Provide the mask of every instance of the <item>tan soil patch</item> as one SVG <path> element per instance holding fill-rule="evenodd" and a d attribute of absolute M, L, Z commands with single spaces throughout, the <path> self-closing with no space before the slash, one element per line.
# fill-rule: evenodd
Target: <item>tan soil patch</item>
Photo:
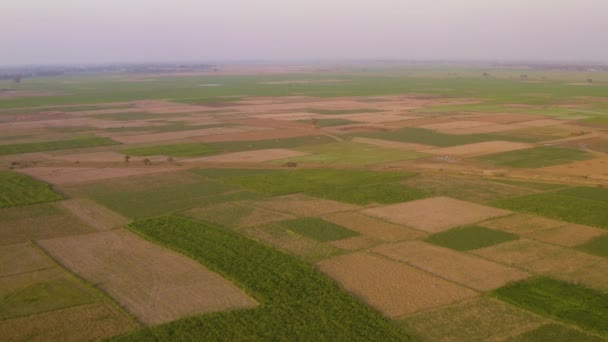
<path fill-rule="evenodd" d="M 363 143 L 380 147 L 395 149 L 407 151 L 418 151 L 425 150 L 433 148 L 433 146 L 413 143 L 407 143 L 376 139 L 359 137 L 355 137 L 352 141 L 354 142 Z"/>
<path fill-rule="evenodd" d="M 59 205 L 76 217 L 91 227 L 95 228 L 98 230 L 107 230 L 124 226 L 128 223 L 128 219 L 117 213 L 99 204 L 92 200 L 84 198 L 75 198 L 59 202 Z"/>
<path fill-rule="evenodd" d="M 373 249 L 372 251 L 398 261 L 402 261 L 440 277 L 463 285 L 481 291 L 489 291 L 501 287 L 507 283 L 520 280 L 529 277 L 527 273 L 508 267 L 449 249 L 436 246 L 420 241 L 408 241 L 398 243 L 382 245 Z"/>
<path fill-rule="evenodd" d="M 501 301 L 492 298 L 480 297 L 450 306 L 414 315 L 402 320 L 409 330 L 425 338 L 429 341 L 455 342 L 462 341 L 503 341 L 536 328 L 549 320 L 545 318 Z"/>
<path fill-rule="evenodd" d="M 323 130 L 338 133 L 342 133 L 347 132 L 345 133 L 364 132 L 384 132 L 389 130 L 385 128 L 380 126 L 373 126 L 353 125 L 348 125 L 344 126 L 324 127 Z"/>
<path fill-rule="evenodd" d="M 426 235 L 427 234 L 407 228 L 390 223 L 355 212 L 344 212 L 342 213 L 337 213 L 325 216 L 322 218 L 325 220 L 367 236 L 384 241 L 395 241 L 416 239 Z"/>
<path fill-rule="evenodd" d="M 28 168 L 20 169 L 18 171 L 52 184 L 63 185 L 103 180 L 130 176 L 169 172 L 178 170 L 177 168 L 171 167 L 100 167 L 93 168 L 88 167 L 32 167 Z"/>
<path fill-rule="evenodd" d="M 266 224 L 266 225 L 250 227 L 239 229 L 240 232 L 256 240 L 261 241 L 283 251 L 297 255 L 309 262 L 317 262 L 332 256 L 340 252 L 338 248 L 328 244 L 320 243 L 311 239 L 301 236 L 284 228 L 279 224 L 275 223 Z"/>
<path fill-rule="evenodd" d="M 487 142 L 483 142 L 442 148 L 436 148 L 425 150 L 422 152 L 438 155 L 454 155 L 462 157 L 473 157 L 496 153 L 525 149 L 533 147 L 533 145 L 525 143 L 501 141 L 491 141 Z"/>
<path fill-rule="evenodd" d="M 576 224 L 566 224 L 563 226 L 546 230 L 538 231 L 526 235 L 527 237 L 541 241 L 562 246 L 569 247 L 577 246 L 585 243 L 594 238 L 605 234 L 607 230 Z"/>
<path fill-rule="evenodd" d="M 54 262 L 29 242 L 28 242 L 4 246 L 0 246 L 0 277 L 10 276 L 11 275 L 41 270 L 55 267 Z"/>
<path fill-rule="evenodd" d="M 8 208 L 0 209 L 0 245 L 6 245 L 24 242 L 29 240 L 46 239 L 63 236 L 93 232 L 94 230 L 79 220 L 63 211 L 53 203 L 47 204 L 40 204 L 21 207 Z"/>
<path fill-rule="evenodd" d="M 367 236 L 355 236 L 348 238 L 334 241 L 330 241 L 329 244 L 333 246 L 344 250 L 353 251 L 367 249 L 372 247 L 380 243 L 380 241 L 374 239 Z"/>
<path fill-rule="evenodd" d="M 539 127 L 554 126 L 563 123 L 563 121 L 552 119 L 540 119 L 542 120 L 537 120 L 527 121 L 515 123 L 515 125 L 517 125 L 527 127 Z"/>
<path fill-rule="evenodd" d="M 202 142 L 216 142 L 239 141 L 253 141 L 277 139 L 290 138 L 314 135 L 319 135 L 321 131 L 309 128 L 307 129 L 282 129 L 272 130 L 256 131 L 237 133 L 213 135 L 198 137 L 194 140 Z M 304 124 L 297 123 L 301 126 Z M 289 121 L 281 121 L 284 122 L 291 122 Z M 305 125 L 309 127 L 311 125 Z"/>
<path fill-rule="evenodd" d="M 384 125 L 395 128 L 415 127 L 434 124 L 449 123 L 455 120 L 451 118 L 434 118 L 422 118 L 403 120 L 404 121 L 389 122 Z"/>
<path fill-rule="evenodd" d="M 416 118 L 416 117 L 397 115 L 393 114 L 375 113 L 365 113 L 367 114 L 339 115 L 333 118 L 343 118 L 355 121 L 369 123 L 379 123 L 399 121 Z"/>
<path fill-rule="evenodd" d="M 338 83 L 349 82 L 348 80 L 336 79 L 325 79 L 321 80 L 294 80 L 276 81 L 258 82 L 258 84 L 280 85 L 281 84 L 317 84 Z"/>
<path fill-rule="evenodd" d="M 135 106 L 139 109 L 147 112 L 159 114 L 164 114 L 185 113 L 192 112 L 201 111 L 201 106 L 173 102 L 165 100 L 143 100 L 141 101 L 136 101 Z"/>
<path fill-rule="evenodd" d="M 298 216 L 318 216 L 343 211 L 350 211 L 360 209 L 360 207 L 339 202 L 317 198 L 299 194 L 290 195 L 275 197 L 270 199 L 253 202 L 251 203 L 252 205 Z"/>
<path fill-rule="evenodd" d="M 312 113 L 302 112 L 291 112 L 289 113 L 279 113 L 265 114 L 261 114 L 251 115 L 251 117 L 265 119 L 271 119 L 292 118 L 296 118 L 307 117 L 305 118 L 325 117 L 322 115 Z"/>
<path fill-rule="evenodd" d="M 517 126 L 504 124 L 500 124 L 498 125 L 494 125 L 474 127 L 470 128 L 442 130 L 443 133 L 450 134 L 462 135 L 475 134 L 489 133 L 502 132 L 520 129 L 522 128 Z"/>
<path fill-rule="evenodd" d="M 533 215 L 517 213 L 513 215 L 492 220 L 481 223 L 480 225 L 485 227 L 504 231 L 517 234 L 526 234 L 538 231 L 550 229 L 559 227 L 565 224 L 564 222 Z"/>
<path fill-rule="evenodd" d="M 476 121 L 452 121 L 450 122 L 441 123 L 425 125 L 419 126 L 422 128 L 440 131 L 458 129 L 477 127 L 483 126 L 487 126 L 492 125 L 488 122 Z"/>
<path fill-rule="evenodd" d="M 393 318 L 420 310 L 447 304 L 476 296 L 476 292 L 436 277 L 405 264 L 362 252 L 358 252 L 332 258 L 319 263 L 320 270 L 335 279 L 347 290 L 381 312 L 386 316 Z"/>
<path fill-rule="evenodd" d="M 185 162 L 217 162 L 221 163 L 226 162 L 230 163 L 247 162 L 263 162 L 273 160 L 304 156 L 310 153 L 285 149 L 266 149 L 262 150 L 248 151 L 230 153 L 214 156 L 181 160 Z"/>
<path fill-rule="evenodd" d="M 539 171 L 560 175 L 577 176 L 602 179 L 608 180 L 608 158 L 604 157 L 589 160 L 579 161 L 571 163 L 553 166 L 545 167 L 537 169 Z"/>
<path fill-rule="evenodd" d="M 261 208 L 250 207 L 242 203 L 223 203 L 208 207 L 200 208 L 193 208 L 183 213 L 192 218 L 220 224 L 227 227 L 244 227 L 260 225 L 278 221 L 293 219 L 293 216 Z"/>
<path fill-rule="evenodd" d="M 64 161 L 69 162 L 124 162 L 124 155 L 116 152 L 108 151 L 101 151 L 99 152 L 84 153 L 61 155 L 47 155 L 48 159 Z"/>
<path fill-rule="evenodd" d="M 521 114 L 496 114 L 498 115 L 480 116 L 476 116 L 475 119 L 477 121 L 485 121 L 497 123 L 510 123 L 526 121 L 530 121 L 537 120 L 542 117 L 537 115 Z"/>
<path fill-rule="evenodd" d="M 0 335 L 8 341 L 87 341 L 98 340 L 122 334 L 137 329 L 139 326 L 112 304 L 92 304 L 85 305 L 19 318 L 0 321 Z"/>
<path fill-rule="evenodd" d="M 193 260 L 146 241 L 127 231 L 115 230 L 84 235 L 39 241 L 39 244 L 65 267 L 92 282 L 116 300 L 142 322 L 149 325 L 158 324 L 197 314 L 256 306 L 256 302 L 237 287 Z"/>
<path fill-rule="evenodd" d="M 445 197 L 435 197 L 432 198 L 402 203 L 384 206 L 363 210 L 362 212 L 369 215 L 382 218 L 388 221 L 433 233 L 443 231 L 461 225 L 470 224 L 494 217 L 508 215 L 509 211 L 503 210 Z"/>
<path fill-rule="evenodd" d="M 473 252 L 486 258 L 499 262 L 515 266 L 539 274 L 550 276 L 564 281 L 577 283 L 603 291 L 608 290 L 608 259 L 591 255 L 567 248 L 559 247 L 527 239 L 521 239 L 477 250 Z"/>
<path fill-rule="evenodd" d="M 123 135 L 111 133 L 107 133 L 103 135 L 125 144 L 148 143 L 163 141 L 177 140 L 213 135 L 222 135 L 246 132 L 241 129 L 226 127 L 215 127 L 213 128 L 209 128 L 194 130 L 189 130 L 169 132 L 132 135 Z"/>

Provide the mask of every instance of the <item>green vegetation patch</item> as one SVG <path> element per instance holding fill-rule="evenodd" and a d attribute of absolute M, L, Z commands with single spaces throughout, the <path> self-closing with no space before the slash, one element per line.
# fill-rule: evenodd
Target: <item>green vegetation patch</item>
<path fill-rule="evenodd" d="M 584 188 L 573 191 L 569 188 L 552 192 L 525 196 L 491 202 L 492 205 L 510 210 L 524 212 L 546 216 L 560 220 L 604 228 L 608 229 L 608 201 L 597 200 L 582 196 L 594 196 L 601 193 L 595 192 L 595 188 Z M 571 195 L 576 193 L 578 196 Z M 582 189 L 589 189 L 589 193 L 588 191 Z"/>
<path fill-rule="evenodd" d="M 365 205 L 374 203 L 379 204 L 386 204 L 410 201 L 430 197 L 432 192 L 404 185 L 396 182 L 392 183 L 382 183 L 370 185 L 366 185 L 345 187 L 323 187 L 305 192 L 310 195 L 354 204 Z"/>
<path fill-rule="evenodd" d="M 363 144 L 351 142 L 341 142 L 337 143 L 325 144 L 300 148 L 299 150 L 312 153 L 312 155 L 291 158 L 275 161 L 281 163 L 289 161 L 307 163 L 334 164 L 357 165 L 363 165 L 374 164 L 393 161 L 406 160 L 418 158 L 425 155 L 420 153 L 412 151 L 405 151 L 389 149 Z"/>
<path fill-rule="evenodd" d="M 352 134 L 357 136 L 402 142 L 416 143 L 441 147 L 445 147 L 476 143 L 497 140 L 495 136 L 491 135 L 476 134 L 468 135 L 455 135 L 442 133 L 431 130 L 420 128 L 411 127 L 385 132 L 360 133 Z"/>
<path fill-rule="evenodd" d="M 414 175 L 412 173 L 398 172 L 385 172 L 361 170 L 306 169 L 299 170 L 265 173 L 248 176 L 228 178 L 223 181 L 253 190 L 271 195 L 280 195 L 317 190 L 321 188 L 334 186 L 347 187 L 351 186 L 370 185 L 398 181 Z"/>
<path fill-rule="evenodd" d="M 605 339 L 598 336 L 592 335 L 576 329 L 571 328 L 567 326 L 559 324 L 547 324 L 516 337 L 508 340 L 510 342 L 537 342 L 541 341 L 552 342 L 599 342 L 606 341 Z"/>
<path fill-rule="evenodd" d="M 562 164 L 580 160 L 590 159 L 593 156 L 584 151 L 574 149 L 548 146 L 541 146 L 522 150 L 512 151 L 489 155 L 476 158 L 477 160 L 495 165 L 519 168 L 535 168 Z"/>
<path fill-rule="evenodd" d="M 359 109 L 350 109 L 338 110 L 316 109 L 307 109 L 306 112 L 317 114 L 326 115 L 342 115 L 349 114 L 370 113 L 383 112 L 383 110 L 367 108 L 363 108 Z"/>
<path fill-rule="evenodd" d="M 519 181 L 503 179 L 491 179 L 492 182 L 496 182 L 504 184 L 512 185 L 527 188 L 544 191 L 547 190 L 553 190 L 567 187 L 567 185 L 560 184 L 542 183 L 537 182 Z"/>
<path fill-rule="evenodd" d="M 12 207 L 59 200 L 64 197 L 54 192 L 48 184 L 36 180 L 28 176 L 9 171 L 0 171 L 0 208 Z"/>
<path fill-rule="evenodd" d="M 157 114 L 145 112 L 127 112 L 123 113 L 105 114 L 97 115 L 93 116 L 100 119 L 113 120 L 121 121 L 138 120 L 156 119 L 168 116 L 165 114 Z"/>
<path fill-rule="evenodd" d="M 310 218 L 304 218 L 285 221 L 281 222 L 282 225 L 293 232 L 306 237 L 322 242 L 338 240 L 359 235 L 358 233 L 345 228 L 323 220 L 322 219 L 309 217 Z"/>
<path fill-rule="evenodd" d="M 85 148 L 103 146 L 115 145 L 120 143 L 104 137 L 85 137 L 81 138 L 77 138 L 68 140 L 63 140 L 39 142 L 16 144 L 0 145 L 0 155 L 5 155 L 26 153 L 47 151 L 56 150 L 70 149 Z"/>
<path fill-rule="evenodd" d="M 149 328 L 116 339 L 125 341 L 146 340 L 248 340 L 252 341 L 269 340 L 355 340 L 400 341 L 409 339 L 379 314 L 362 304 L 339 288 L 336 284 L 307 264 L 291 256 L 225 229 L 176 217 L 161 217 L 132 223 L 129 227 L 146 238 L 187 255 L 240 286 L 260 302 L 260 306 L 253 309 L 222 312 L 196 316 Z"/>
<path fill-rule="evenodd" d="M 603 235 L 595 238 L 576 248 L 588 253 L 604 257 L 608 257 L 608 235 Z"/>
<path fill-rule="evenodd" d="M 544 277 L 525 280 L 507 285 L 494 291 L 492 295 L 499 299 L 562 322 L 576 325 L 585 330 L 608 336 L 608 294 L 587 288 L 580 285 L 567 283 Z"/>
<path fill-rule="evenodd" d="M 346 125 L 353 124 L 357 123 L 357 122 L 345 119 L 314 119 L 310 120 L 301 120 L 301 122 L 309 123 L 313 124 L 318 127 L 328 127 Z"/>
<path fill-rule="evenodd" d="M 599 201 L 606 203 L 608 203 L 608 189 L 596 187 L 597 188 L 587 187 L 571 187 L 573 188 L 564 189 L 557 192 L 562 195 L 572 196 L 578 198 L 590 200 Z"/>
<path fill-rule="evenodd" d="M 177 144 L 159 145 L 140 147 L 129 148 L 121 150 L 122 153 L 127 155 L 138 156 L 162 155 L 183 157 L 209 155 L 217 152 L 216 148 L 204 144 L 196 143 L 185 143 L 181 144 Z"/>
<path fill-rule="evenodd" d="M 284 148 L 293 148 L 308 145 L 314 145 L 332 143 L 337 141 L 329 136 L 307 136 L 303 137 L 265 140 L 253 141 L 234 141 L 210 143 L 209 145 L 213 146 L 222 151 L 227 152 L 233 152 L 255 150 L 261 149 Z"/>
<path fill-rule="evenodd" d="M 268 173 L 277 172 L 282 172 L 282 170 L 258 169 L 240 169 L 218 168 L 210 168 L 208 169 L 198 169 L 190 170 L 192 173 L 203 176 L 207 178 L 213 179 L 224 178 L 236 177 L 249 176 Z"/>
<path fill-rule="evenodd" d="M 456 228 L 429 236 L 426 241 L 434 244 L 460 251 L 467 251 L 490 246 L 509 241 L 515 240 L 519 238 L 517 235 L 501 231 L 498 231 L 474 225 L 472 226 L 468 226 Z"/>

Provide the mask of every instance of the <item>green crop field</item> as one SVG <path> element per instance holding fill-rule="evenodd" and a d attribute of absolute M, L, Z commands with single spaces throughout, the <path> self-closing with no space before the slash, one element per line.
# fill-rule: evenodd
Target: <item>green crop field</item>
<path fill-rule="evenodd" d="M 306 112 L 317 114 L 326 115 L 341 115 L 350 114 L 367 113 L 371 113 L 382 112 L 382 110 L 380 110 L 372 108 L 364 108 L 360 109 L 349 109 L 339 110 L 317 109 L 307 109 Z"/>
<path fill-rule="evenodd" d="M 376 164 L 385 162 L 415 159 L 425 155 L 412 151 L 404 151 L 388 149 L 364 144 L 349 142 L 334 143 L 298 148 L 302 151 L 312 153 L 312 155 L 291 158 L 275 161 L 278 163 L 282 163 L 290 161 L 302 163 L 337 164 L 352 165 L 363 165 Z"/>
<path fill-rule="evenodd" d="M 555 342 L 560 341 L 567 342 L 571 341 L 582 342 L 601 342 L 606 340 L 598 336 L 589 334 L 582 331 L 558 324 L 547 324 L 509 340 L 509 342 L 524 342 L 553 341 Z"/>
<path fill-rule="evenodd" d="M 189 125 L 185 123 L 178 122 L 174 122 L 168 123 L 156 126 L 149 126 L 121 127 L 117 127 L 105 128 L 104 131 L 109 132 L 139 132 L 156 133 L 171 132 L 204 129 L 211 128 L 226 127 L 230 124 L 219 124 L 197 125 Z M 167 121 L 154 121 L 157 123 L 164 123 Z"/>
<path fill-rule="evenodd" d="M 361 133 L 352 134 L 353 136 L 357 136 L 402 142 L 416 143 L 441 147 L 446 147 L 497 140 L 505 140 L 504 137 L 498 137 L 494 135 L 484 134 L 459 135 L 442 133 L 426 129 L 411 127 L 385 132 Z M 516 141 L 519 139 L 508 139 Z"/>
<path fill-rule="evenodd" d="M 303 137 L 265 140 L 251 141 L 234 141 L 211 143 L 208 144 L 222 151 L 229 152 L 247 151 L 251 150 L 281 148 L 292 148 L 304 146 L 331 143 L 336 142 L 336 140 L 328 136 L 307 136 Z"/>
<path fill-rule="evenodd" d="M 150 240 L 187 255 L 234 282 L 258 300 L 262 304 L 258 308 L 196 316 L 139 331 L 114 339 L 119 341 L 142 340 L 268 340 L 365 340 L 388 341 L 408 340 L 407 336 L 379 315 L 344 292 L 330 280 L 303 262 L 293 257 L 227 230 L 209 225 L 175 217 L 162 217 L 131 223 L 130 229 Z"/>
<path fill-rule="evenodd" d="M 520 181 L 504 179 L 491 179 L 492 182 L 496 182 L 511 185 L 527 188 L 544 191 L 545 190 L 553 190 L 568 187 L 567 185 L 561 184 L 544 183 L 524 181 Z"/>
<path fill-rule="evenodd" d="M 329 127 L 336 126 L 353 124 L 357 123 L 357 122 L 345 119 L 313 119 L 311 120 L 300 120 L 301 122 L 313 124 L 318 127 Z"/>
<path fill-rule="evenodd" d="M 36 180 L 28 176 L 9 171 L 0 171 L 0 208 L 12 207 L 59 200 L 64 197 L 54 192 L 48 184 Z"/>
<path fill-rule="evenodd" d="M 128 121 L 131 120 L 142 120 L 157 119 L 167 117 L 167 115 L 150 113 L 146 112 L 126 112 L 124 113 L 102 114 L 94 116 L 97 118 L 108 120 Z"/>
<path fill-rule="evenodd" d="M 271 195 L 282 195 L 294 193 L 319 191 L 331 187 L 357 187 L 363 185 L 373 185 L 394 182 L 405 179 L 415 174 L 404 172 L 387 172 L 360 170 L 305 169 L 304 169 L 298 170 L 256 174 L 249 176 L 245 176 L 222 179 L 227 183 L 240 186 L 251 190 Z"/>
<path fill-rule="evenodd" d="M 281 221 L 281 225 L 285 227 L 291 231 L 303 236 L 311 238 L 317 241 L 324 242 L 329 241 L 338 240 L 359 235 L 358 233 L 345 228 L 323 220 L 322 219 L 309 217 L 310 218 L 303 218 L 285 221 Z"/>
<path fill-rule="evenodd" d="M 257 175 L 262 174 L 279 172 L 283 172 L 282 170 L 260 169 L 245 169 L 223 168 L 211 168 L 207 169 L 196 169 L 189 171 L 197 175 L 200 175 L 210 179 L 214 179 L 227 178 L 249 176 Z"/>
<path fill-rule="evenodd" d="M 490 204 L 506 209 L 542 215 L 561 220 L 576 223 L 584 224 L 608 229 L 608 201 L 595 199 L 596 196 L 606 193 L 607 190 L 594 188 L 573 188 L 576 190 L 566 189 L 550 192 L 494 201 Z"/>
<path fill-rule="evenodd" d="M 552 318 L 556 320 L 575 325 L 585 330 L 608 337 L 608 301 L 608 294 L 587 288 L 579 285 L 566 283 L 548 278 L 534 278 L 507 285 L 494 291 L 493 295 L 497 298 L 523 308 Z"/>
<path fill-rule="evenodd" d="M 431 192 L 393 182 L 380 183 L 369 185 L 364 184 L 357 186 L 331 187 L 320 187 L 316 189 L 306 191 L 307 194 L 317 197 L 325 198 L 343 202 L 361 205 L 374 204 L 386 204 L 410 201 L 429 197 L 433 194 Z"/>
<path fill-rule="evenodd" d="M 218 152 L 215 148 L 204 144 L 196 143 L 184 143 L 180 144 L 159 145 L 129 148 L 121 150 L 121 153 L 128 155 L 135 156 L 163 155 L 181 157 L 200 156 L 212 154 Z"/>
<path fill-rule="evenodd" d="M 562 164 L 580 160 L 590 159 L 593 156 L 584 151 L 574 149 L 548 146 L 541 146 L 527 149 L 494 154 L 476 158 L 479 161 L 490 164 L 500 166 L 505 166 L 519 168 L 536 168 Z"/>
<path fill-rule="evenodd" d="M 425 241 L 445 247 L 461 251 L 467 251 L 486 247 L 505 242 L 515 240 L 519 238 L 517 235 L 501 231 L 494 230 L 478 226 L 466 226 L 462 227 L 456 228 L 429 236 Z"/>
<path fill-rule="evenodd" d="M 5 155 L 38 152 L 49 151 L 53 150 L 74 149 L 94 147 L 114 145 L 118 144 L 118 143 L 108 138 L 102 137 L 84 137 L 80 138 L 65 140 L 49 141 L 18 144 L 0 145 L 0 156 Z"/>
<path fill-rule="evenodd" d="M 602 235 L 591 240 L 582 245 L 577 247 L 578 249 L 588 253 L 604 257 L 608 257 L 608 235 Z"/>

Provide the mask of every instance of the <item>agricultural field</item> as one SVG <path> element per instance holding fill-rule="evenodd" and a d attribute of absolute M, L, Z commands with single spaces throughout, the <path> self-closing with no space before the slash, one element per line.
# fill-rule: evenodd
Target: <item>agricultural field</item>
<path fill-rule="evenodd" d="M 178 340 L 433 341 L 607 341 L 608 331 L 608 74 L 601 72 L 430 67 L 390 67 L 307 69 L 226 66 L 227 71 L 180 74 L 129 74 L 26 78 L 10 96 L 0 96 L 0 333 L 10 341 L 53 340 L 170 341 Z M 0 90 L 13 86 L 0 80 Z"/>

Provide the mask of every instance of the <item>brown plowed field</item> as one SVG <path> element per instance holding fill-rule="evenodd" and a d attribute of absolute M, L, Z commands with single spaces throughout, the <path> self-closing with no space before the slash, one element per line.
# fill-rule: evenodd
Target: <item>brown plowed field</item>
<path fill-rule="evenodd" d="M 531 144 L 514 142 L 500 141 L 488 141 L 490 142 L 485 142 L 462 145 L 443 148 L 437 148 L 425 150 L 422 152 L 438 155 L 454 155 L 462 157 L 473 157 L 503 152 L 525 149 L 533 147 Z"/>
<path fill-rule="evenodd" d="M 59 202 L 59 205 L 88 225 L 99 230 L 106 230 L 121 227 L 128 223 L 128 219 L 117 213 L 89 199 L 83 198 L 75 198 Z"/>
<path fill-rule="evenodd" d="M 142 322 L 149 325 L 158 324 L 197 314 L 234 309 L 251 307 L 257 305 L 255 301 L 231 283 L 192 260 L 186 257 L 146 241 L 127 231 L 121 230 L 103 232 L 41 241 L 38 243 L 51 255 L 67 268 L 98 286 L 117 301 Z"/>
<path fill-rule="evenodd" d="M 182 160 L 185 162 L 207 162 L 228 163 L 251 162 L 263 162 L 273 160 L 304 156 L 309 154 L 309 153 L 285 149 L 266 149 L 262 150 L 248 151 L 230 153 L 206 157 L 202 157 Z"/>
<path fill-rule="evenodd" d="M 350 211 L 360 209 L 360 207 L 339 202 L 317 198 L 299 194 L 280 196 L 265 200 L 253 202 L 250 204 L 260 207 L 287 213 L 298 216 L 318 216 L 343 211 Z"/>
<path fill-rule="evenodd" d="M 322 271 L 335 279 L 347 290 L 387 316 L 393 318 L 421 310 L 452 303 L 476 296 L 476 292 L 434 276 L 405 264 L 363 252 L 357 252 L 336 257 L 320 262 L 319 266 Z"/>
<path fill-rule="evenodd" d="M 383 221 L 357 212 L 344 212 L 328 215 L 323 217 L 324 220 L 331 222 L 375 239 L 385 241 L 395 241 L 416 239 L 426 235 L 425 233 Z"/>
<path fill-rule="evenodd" d="M 81 183 L 131 176 L 168 172 L 179 170 L 174 167 L 106 167 L 102 168 L 98 167 L 31 167 L 29 168 L 19 169 L 19 171 L 49 183 L 59 185 L 63 185 Z"/>

